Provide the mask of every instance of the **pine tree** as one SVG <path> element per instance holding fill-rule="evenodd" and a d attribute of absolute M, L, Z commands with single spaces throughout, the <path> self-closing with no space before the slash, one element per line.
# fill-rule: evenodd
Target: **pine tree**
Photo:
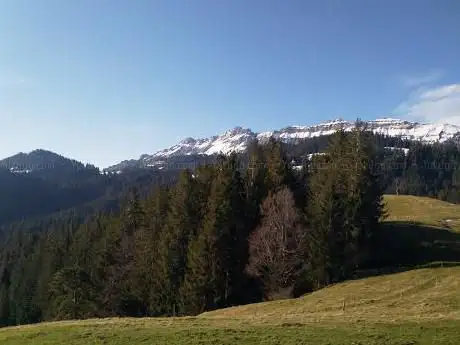
<path fill-rule="evenodd" d="M 7 268 L 4 268 L 1 276 L 0 283 L 0 326 L 7 326 L 11 324 L 10 315 L 10 299 L 9 292 L 11 283 L 11 279 L 10 274 Z"/>
<path fill-rule="evenodd" d="M 193 313 L 200 311 L 228 305 L 240 292 L 240 287 L 244 279 L 242 273 L 246 263 L 247 253 L 245 257 L 247 234 L 244 221 L 245 213 L 245 198 L 243 184 L 240 174 L 238 163 L 235 156 L 231 156 L 229 159 L 223 160 L 216 167 L 217 171 L 212 186 L 202 231 L 193 243 L 189 251 L 189 263 L 184 285 L 181 291 L 184 308 L 192 308 L 186 311 Z M 203 267 L 209 269 L 203 271 Z"/>
<path fill-rule="evenodd" d="M 245 178 L 245 190 L 247 209 L 247 225 L 250 230 L 254 229 L 259 225 L 260 219 L 260 206 L 262 202 L 266 197 L 268 195 L 269 189 L 266 182 L 268 179 L 268 174 L 262 146 L 255 142 L 248 147 L 248 155 L 249 155 Z"/>
<path fill-rule="evenodd" d="M 357 129 L 351 133 L 340 131 L 333 136 L 325 157 L 316 158 L 312 164 L 312 174 L 310 182 L 310 199 L 307 213 L 310 221 L 310 227 L 307 252 L 308 259 L 312 274 L 318 287 L 347 277 L 364 261 L 369 250 L 372 235 L 378 228 L 378 222 L 383 213 L 382 200 L 382 192 L 378 178 L 372 170 L 372 164 L 373 152 L 367 136 L 366 130 L 357 125 Z"/>
<path fill-rule="evenodd" d="M 94 300 L 94 287 L 88 274 L 77 266 L 63 268 L 54 274 L 49 284 L 50 296 L 50 313 L 54 319 L 77 319 L 86 318 L 97 314 L 97 306 Z"/>
<path fill-rule="evenodd" d="M 184 170 L 181 174 L 178 182 L 171 192 L 168 214 L 166 218 L 164 234 L 160 240 L 158 250 L 157 283 L 158 290 L 152 295 L 151 304 L 157 303 L 157 313 L 169 315 L 176 315 L 180 309 L 180 301 L 179 290 L 184 278 L 187 262 L 187 253 L 190 240 L 194 237 L 198 230 L 200 220 L 198 211 L 200 203 L 196 198 L 194 179 L 190 171 Z"/>
<path fill-rule="evenodd" d="M 164 225 L 168 210 L 168 191 L 164 188 L 160 188 L 155 190 L 151 196 L 147 199 L 145 208 L 146 226 L 136 233 L 135 240 L 135 267 L 132 279 L 132 285 L 135 286 L 136 295 L 144 307 L 144 314 L 156 316 L 157 305 L 150 303 L 150 296 L 154 296 L 160 288 L 156 287 L 158 272 L 158 252 L 160 240 L 164 233 Z"/>
<path fill-rule="evenodd" d="M 264 146 L 265 159 L 267 170 L 267 179 L 266 181 L 268 189 L 274 192 L 281 189 L 285 186 L 291 186 L 294 181 L 293 174 L 290 165 L 282 147 L 282 143 L 280 141 L 270 138 L 269 142 Z"/>
<path fill-rule="evenodd" d="M 383 190 L 379 182 L 379 177 L 373 170 L 372 161 L 375 156 L 375 152 L 369 137 L 369 132 L 358 122 L 355 129 L 349 136 L 349 158 L 351 169 L 349 177 L 348 193 L 347 214 L 348 221 L 345 225 L 346 237 L 345 259 L 344 264 L 346 273 L 345 276 L 349 276 L 351 271 L 356 269 L 359 265 L 365 261 L 369 254 L 370 246 L 372 240 L 379 228 L 379 222 L 383 215 Z"/>
<path fill-rule="evenodd" d="M 180 289 L 182 312 L 187 315 L 196 315 L 201 313 L 210 308 L 214 307 L 216 292 L 216 283 L 215 278 L 216 270 L 216 262 L 214 259 L 215 252 L 217 251 L 215 239 L 207 234 L 206 232 L 202 232 L 198 237 L 192 240 L 189 247 L 188 254 L 187 269 L 184 281 Z"/>
<path fill-rule="evenodd" d="M 145 214 L 141 204 L 139 194 L 136 189 L 132 189 L 127 204 L 124 208 L 119 221 L 114 228 L 116 232 L 112 233 L 113 239 L 112 246 L 113 253 L 108 253 L 110 260 L 108 264 L 107 277 L 106 277 L 108 284 L 105 288 L 106 293 L 105 302 L 115 315 L 125 316 L 140 316 L 146 312 L 137 297 L 138 294 L 130 282 L 134 274 L 134 268 L 135 242 L 134 244 L 135 233 L 144 229 L 145 225 Z"/>

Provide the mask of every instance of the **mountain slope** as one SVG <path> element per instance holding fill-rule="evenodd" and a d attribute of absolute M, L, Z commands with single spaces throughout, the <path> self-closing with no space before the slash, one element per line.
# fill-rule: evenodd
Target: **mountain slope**
<path fill-rule="evenodd" d="M 106 189 L 102 182 L 103 177 L 96 167 L 84 164 L 49 151 L 39 149 L 28 153 L 20 153 L 0 161 L 0 224 L 41 216 L 70 208 L 98 198 Z"/>
<path fill-rule="evenodd" d="M 57 172 L 49 172 L 57 175 L 56 178 L 48 174 L 46 177 L 39 176 L 33 172 L 29 173 L 14 173 L 7 170 L 0 170 L 0 225 L 11 222 L 21 220 L 26 220 L 64 210 L 81 205 L 105 195 L 108 186 L 108 182 L 106 177 L 102 175 L 93 175 L 85 171 L 80 174 L 71 174 L 67 175 Z"/>
<path fill-rule="evenodd" d="M 137 187 L 143 195 L 155 185 L 168 185 L 174 183 L 178 175 L 178 171 L 133 170 L 120 175 L 116 174 L 101 174 L 98 169 L 69 160 L 63 165 L 50 165 L 46 168 L 34 170 L 20 170 L 0 169 L 0 233 L 4 225 L 20 221 L 25 221 L 31 226 L 46 219 L 66 217 L 64 215 L 77 215 L 84 219 L 96 212 L 116 209 L 125 195 L 131 187 Z"/>
<path fill-rule="evenodd" d="M 131 167 L 149 167 L 156 166 L 163 161 L 172 157 L 196 155 L 203 155 L 228 154 L 232 152 L 244 152 L 252 141 L 264 142 L 272 137 L 287 143 L 297 143 L 305 139 L 329 135 L 340 129 L 351 131 L 355 126 L 354 122 L 338 119 L 311 126 L 291 126 L 273 131 L 258 133 L 246 128 L 237 127 L 222 134 L 202 139 L 187 138 L 175 145 L 152 154 L 144 154 L 138 159 L 127 160 L 108 168 L 107 171 L 116 171 Z M 424 124 L 396 119 L 386 118 L 364 122 L 368 129 L 379 134 L 409 140 L 415 140 L 429 143 L 444 142 L 456 136 L 460 131 L 460 126 L 445 124 Z"/>
<path fill-rule="evenodd" d="M 144 174 L 104 175 L 96 168 L 45 150 L 36 150 L 29 153 L 20 153 L 0 161 L 0 226 L 12 222 L 24 220 L 29 221 L 36 218 L 41 218 L 59 212 L 68 210 L 82 209 L 83 216 L 89 215 L 92 209 L 105 209 L 106 204 L 113 205 L 115 200 L 132 184 L 151 185 L 154 177 L 144 172 Z"/>

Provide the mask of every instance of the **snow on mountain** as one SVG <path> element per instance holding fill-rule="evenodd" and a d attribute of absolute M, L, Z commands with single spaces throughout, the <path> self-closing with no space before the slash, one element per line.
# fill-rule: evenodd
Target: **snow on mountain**
<path fill-rule="evenodd" d="M 403 153 L 407 156 L 409 152 L 409 149 L 408 148 L 394 147 L 384 147 L 384 149 L 392 151 L 400 151 L 405 152 Z"/>
<path fill-rule="evenodd" d="M 206 138 L 187 138 L 175 145 L 150 155 L 146 154 L 141 156 L 138 160 L 125 161 L 107 169 L 117 171 L 128 166 L 160 166 L 163 160 L 176 156 L 226 154 L 245 151 L 251 141 L 256 140 L 263 142 L 273 137 L 284 142 L 295 142 L 305 139 L 332 134 L 341 128 L 346 131 L 351 131 L 355 126 L 355 122 L 347 121 L 340 118 L 310 126 L 290 126 L 278 130 L 256 133 L 247 128 L 237 127 L 222 134 Z M 383 118 L 364 122 L 368 128 L 375 133 L 428 143 L 443 142 L 452 138 L 460 132 L 460 126 L 445 124 L 426 124 L 390 118 Z"/>
<path fill-rule="evenodd" d="M 146 162 L 154 158 L 164 158 L 172 156 L 191 155 L 211 155 L 220 153 L 227 154 L 231 153 L 233 151 L 240 152 L 245 150 L 249 141 L 253 140 L 257 136 L 249 129 L 245 129 L 241 127 L 237 127 L 228 131 L 227 131 L 221 135 L 201 139 L 187 138 L 175 145 L 171 147 L 157 152 L 152 155 L 145 155 L 140 158 Z"/>

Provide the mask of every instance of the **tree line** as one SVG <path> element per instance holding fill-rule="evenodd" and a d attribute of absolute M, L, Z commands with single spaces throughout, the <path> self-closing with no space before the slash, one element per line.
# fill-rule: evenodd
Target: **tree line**
<path fill-rule="evenodd" d="M 381 182 L 369 164 L 377 154 L 369 133 L 359 127 L 351 133 L 340 131 L 330 138 L 326 155 L 316 157 L 300 170 L 294 169 L 281 143 L 273 140 L 264 145 L 252 144 L 247 155 L 248 164 L 242 165 L 237 156 L 220 157 L 215 164 L 203 165 L 193 171 L 183 170 L 174 186 L 154 186 L 145 198 L 134 188 L 118 212 L 108 214 L 98 213 L 82 224 L 70 218 L 50 220 L 42 231 L 30 231 L 19 226 L 6 237 L 0 255 L 0 324 L 5 325 L 23 324 L 47 320 L 118 316 L 158 316 L 195 315 L 207 310 L 277 298 L 295 296 L 350 277 L 353 271 L 368 260 L 383 211 Z M 342 169 L 343 164 L 352 167 L 353 171 Z"/>

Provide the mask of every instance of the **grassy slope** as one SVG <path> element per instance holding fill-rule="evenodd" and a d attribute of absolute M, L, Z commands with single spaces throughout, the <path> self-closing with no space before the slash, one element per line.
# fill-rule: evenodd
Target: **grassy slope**
<path fill-rule="evenodd" d="M 429 226 L 460 231 L 460 205 L 452 204 L 435 199 L 425 197 L 407 196 L 385 195 L 385 201 L 388 214 L 387 222 L 400 222 L 421 224 L 425 226 Z"/>
<path fill-rule="evenodd" d="M 374 252 L 374 257 L 379 258 L 374 265 L 378 267 L 399 266 L 411 266 L 438 261 L 456 262 L 460 261 L 460 205 L 451 204 L 434 199 L 424 197 L 387 195 L 385 199 L 388 216 L 384 224 L 384 230 L 378 239 L 379 247 Z"/>
<path fill-rule="evenodd" d="M 320 323 L 379 322 L 397 322 L 410 321 L 417 322 L 430 321 L 438 319 L 449 320 L 460 320 L 460 266 L 449 268 L 435 268 L 414 270 L 395 274 L 348 281 L 320 290 L 297 299 L 291 299 L 231 308 L 205 313 L 200 317 L 209 318 L 234 318 L 250 320 L 254 322 L 268 322 L 272 324 L 289 322 L 304 323 Z"/>
<path fill-rule="evenodd" d="M 11 328 L 0 330 L 0 344 L 6 345 L 33 344 L 47 345 L 120 344 L 297 344 L 334 345 L 339 344 L 372 345 L 406 345 L 413 344 L 426 345 L 433 344 L 452 345 L 460 343 L 460 267 L 423 269 L 345 282 L 316 292 L 301 298 L 231 308 L 203 314 L 197 318 L 159 319 L 109 319 L 51 323 Z M 425 198 L 390 196 L 386 198 L 390 215 L 387 221 L 420 223 L 434 231 L 451 228 L 457 230 L 455 217 L 460 214 L 460 207 Z M 453 219 L 446 223 L 445 219 Z"/>

